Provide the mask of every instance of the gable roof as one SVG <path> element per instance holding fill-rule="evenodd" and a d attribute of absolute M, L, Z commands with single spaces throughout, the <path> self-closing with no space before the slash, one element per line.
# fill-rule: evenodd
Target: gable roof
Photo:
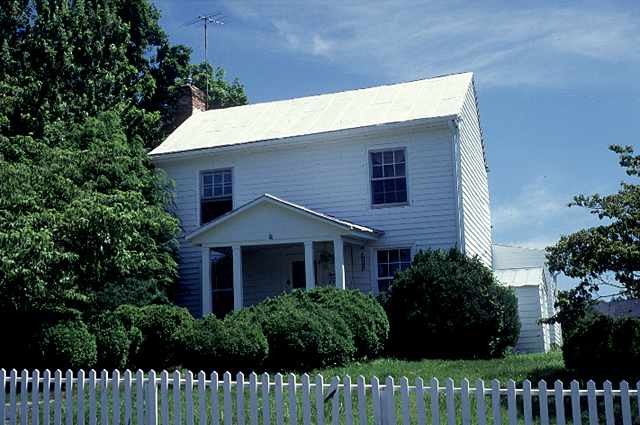
<path fill-rule="evenodd" d="M 261 103 L 195 113 L 184 122 L 157 147 L 150 152 L 150 156 L 159 156 L 167 154 L 300 136 L 395 123 L 401 123 L 424 119 L 451 118 L 458 116 L 466 95 L 473 80 L 473 73 L 462 73 L 402 83 L 285 100 Z"/>
<path fill-rule="evenodd" d="M 208 231 L 241 213 L 263 203 L 268 202 L 288 209 L 313 218 L 348 231 L 355 232 L 355 235 L 373 239 L 376 239 L 385 232 L 354 223 L 315 211 L 291 202 L 282 199 L 269 194 L 265 194 L 225 214 L 202 226 L 186 236 L 185 239 L 190 241 Z"/>
<path fill-rule="evenodd" d="M 493 256 L 493 270 L 524 268 L 544 268 L 546 263 L 546 255 L 545 250 L 496 244 L 492 244 Z"/>

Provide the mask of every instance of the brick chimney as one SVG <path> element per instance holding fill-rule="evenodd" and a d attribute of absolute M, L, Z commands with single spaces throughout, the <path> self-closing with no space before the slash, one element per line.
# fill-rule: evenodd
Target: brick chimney
<path fill-rule="evenodd" d="M 206 96 L 204 92 L 193 84 L 187 84 L 179 88 L 179 92 L 174 115 L 174 119 L 172 125 L 172 131 L 176 128 L 194 113 L 200 112 L 206 110 Z"/>

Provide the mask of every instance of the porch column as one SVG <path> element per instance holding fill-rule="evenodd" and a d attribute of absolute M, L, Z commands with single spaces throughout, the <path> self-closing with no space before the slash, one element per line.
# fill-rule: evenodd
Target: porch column
<path fill-rule="evenodd" d="M 211 276 L 210 247 L 201 247 L 201 261 L 202 259 L 201 276 L 202 281 L 201 286 L 201 307 L 203 316 L 212 312 L 212 299 Z"/>
<path fill-rule="evenodd" d="M 243 306 L 243 272 L 242 261 L 241 246 L 236 245 L 232 246 L 233 258 L 233 290 L 234 310 L 240 310 Z"/>
<path fill-rule="evenodd" d="M 337 288 L 342 289 L 346 289 L 346 284 L 344 258 L 344 243 L 341 237 L 334 239 L 333 243 L 334 247 L 334 254 L 335 276 L 335 283 Z"/>
<path fill-rule="evenodd" d="M 307 290 L 315 288 L 315 279 L 314 262 L 313 241 L 304 241 L 305 263 L 305 272 L 306 288 Z"/>

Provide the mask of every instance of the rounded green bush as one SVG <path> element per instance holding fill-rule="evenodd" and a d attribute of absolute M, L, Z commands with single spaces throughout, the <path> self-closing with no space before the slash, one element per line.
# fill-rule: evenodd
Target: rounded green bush
<path fill-rule="evenodd" d="M 88 327 L 82 322 L 78 320 L 61 322 L 44 328 L 41 337 L 42 343 L 41 345 L 44 362 L 43 366 L 50 368 L 69 369 L 91 368 L 95 365 L 97 357 L 96 339 L 89 331 Z"/>
<path fill-rule="evenodd" d="M 267 367 L 279 370 L 308 370 L 316 368 L 343 364 L 353 359 L 355 352 L 353 337 L 346 324 L 340 315 L 320 305 L 300 302 L 291 295 L 282 295 L 265 301 L 253 307 L 241 311 L 230 316 L 231 321 L 242 319 L 255 322 L 259 324 L 268 342 L 269 352 L 266 362 Z"/>
<path fill-rule="evenodd" d="M 414 358 L 432 357 L 445 358 L 487 358 L 503 356 L 517 342 L 520 326 L 517 309 L 517 300 L 512 289 L 502 286 L 495 278 L 492 271 L 476 258 L 469 258 L 456 249 L 446 251 L 437 250 L 421 252 L 416 255 L 410 268 L 398 274 L 391 286 L 385 302 L 391 329 L 390 348 L 398 355 Z"/>
<path fill-rule="evenodd" d="M 181 353 L 182 353 L 194 322 L 193 318 L 187 309 L 171 305 L 148 305 L 143 307 L 121 306 L 117 309 L 116 313 L 128 331 L 131 340 L 130 359 L 130 366 L 138 368 L 150 368 L 161 369 L 179 366 Z"/>
<path fill-rule="evenodd" d="M 97 360 L 96 367 L 104 369 L 116 369 L 128 367 L 128 360 L 131 343 L 130 333 L 116 314 L 112 312 L 104 312 L 92 318 L 89 325 L 91 332 L 95 335 L 97 350 Z"/>
<path fill-rule="evenodd" d="M 389 335 L 389 324 L 387 315 L 382 306 L 375 298 L 358 290 L 344 290 L 328 287 L 321 287 L 306 291 L 298 290 L 291 292 L 292 296 L 303 302 L 310 302 L 324 307 L 340 315 L 347 325 L 353 336 L 356 349 L 356 356 L 361 359 L 377 357 L 384 349 Z"/>
<path fill-rule="evenodd" d="M 183 366 L 195 370 L 216 370 L 220 372 L 246 370 L 258 368 L 262 365 L 267 355 L 268 349 L 267 341 L 259 325 L 250 322 L 240 317 L 233 320 L 221 320 L 212 315 L 208 315 L 196 321 L 187 340 L 183 356 Z"/>

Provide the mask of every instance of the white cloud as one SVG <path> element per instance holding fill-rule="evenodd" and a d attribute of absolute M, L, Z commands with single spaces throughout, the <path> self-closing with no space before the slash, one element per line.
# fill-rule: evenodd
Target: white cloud
<path fill-rule="evenodd" d="M 526 9 L 482 2 L 482 7 L 472 4 L 447 1 L 416 2 L 408 1 L 361 2 L 351 1 L 308 1 L 303 8 L 296 2 L 229 2 L 227 6 L 231 12 L 256 25 L 262 35 L 261 41 L 273 49 L 286 49 L 312 56 L 320 55 L 355 72 L 374 72 L 391 80 L 401 80 L 452 72 L 471 70 L 478 72 L 483 85 L 508 85 L 517 84 L 550 85 L 594 77 L 579 66 L 584 60 L 607 64 L 640 64 L 640 18 L 632 12 L 601 3 L 583 4 L 574 7 L 562 6 L 536 6 L 529 2 Z M 265 22 L 274 29 L 271 33 L 264 26 Z"/>

